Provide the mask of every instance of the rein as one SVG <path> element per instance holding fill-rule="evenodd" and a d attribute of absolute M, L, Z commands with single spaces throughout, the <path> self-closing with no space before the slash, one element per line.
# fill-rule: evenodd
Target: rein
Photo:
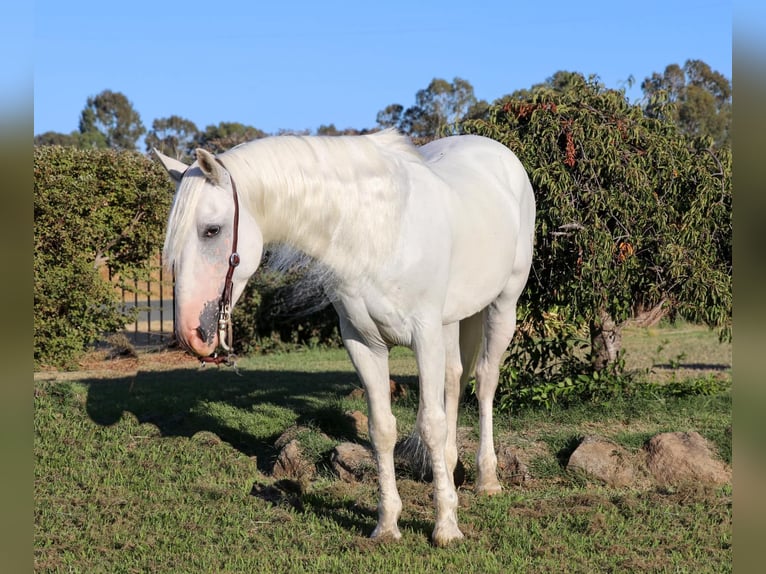
<path fill-rule="evenodd" d="M 223 350 L 228 352 L 225 356 L 220 356 L 216 353 L 206 357 L 200 357 L 200 361 L 203 365 L 208 363 L 234 365 L 233 342 L 233 327 L 231 317 L 233 282 L 233 274 L 240 261 L 240 257 L 237 251 L 239 216 L 239 207 L 237 189 L 233 178 L 229 171 L 234 205 L 232 252 L 229 257 L 229 265 L 225 279 L 223 291 L 220 299 L 218 315 L 218 334 L 219 344 Z M 217 164 L 226 169 L 220 159 L 216 157 Z"/>

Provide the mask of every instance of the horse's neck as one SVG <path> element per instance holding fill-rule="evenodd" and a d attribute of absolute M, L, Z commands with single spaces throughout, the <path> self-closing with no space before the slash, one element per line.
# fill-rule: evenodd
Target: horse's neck
<path fill-rule="evenodd" d="M 267 187 L 260 191 L 264 194 L 257 218 L 266 244 L 284 244 L 320 260 L 326 256 L 332 242 L 332 237 L 339 224 L 339 216 L 335 207 L 335 198 L 326 193 L 320 193 L 305 186 L 294 187 L 288 191 L 279 188 Z M 324 197 L 326 201 L 317 201 L 320 196 Z"/>
<path fill-rule="evenodd" d="M 397 236 L 400 206 L 399 195 L 394 183 L 377 164 L 356 166 L 349 157 L 329 158 L 322 162 L 313 157 L 305 159 L 287 156 L 280 164 L 280 172 L 266 181 L 254 181 L 249 192 L 252 210 L 255 214 L 266 244 L 285 244 L 323 263 L 341 276 L 358 274 L 380 263 L 388 254 Z M 328 162 L 334 159 L 343 165 L 333 165 Z"/>

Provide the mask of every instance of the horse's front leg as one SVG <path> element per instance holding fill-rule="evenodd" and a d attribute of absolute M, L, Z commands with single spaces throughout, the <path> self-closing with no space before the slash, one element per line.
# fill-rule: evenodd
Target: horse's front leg
<path fill-rule="evenodd" d="M 397 523 L 403 506 L 396 485 L 393 454 L 397 437 L 396 420 L 391 410 L 388 362 L 388 350 L 385 346 L 375 347 L 367 346 L 354 331 L 353 327 L 341 320 L 341 329 L 346 349 L 364 386 L 368 404 L 369 422 L 369 434 L 374 450 L 377 465 L 380 496 L 378 507 L 378 523 L 371 535 L 372 538 L 402 538 Z"/>
<path fill-rule="evenodd" d="M 457 524 L 457 512 L 458 500 L 452 475 L 453 460 L 447 461 L 448 419 L 445 409 L 445 344 L 441 325 L 433 325 L 433 328 L 424 328 L 416 335 L 414 348 L 420 376 L 420 396 L 417 422 L 419 433 L 429 450 L 432 464 L 435 509 L 436 513 L 435 526 L 432 537 L 434 544 L 438 546 L 445 546 L 452 541 L 464 537 Z"/>

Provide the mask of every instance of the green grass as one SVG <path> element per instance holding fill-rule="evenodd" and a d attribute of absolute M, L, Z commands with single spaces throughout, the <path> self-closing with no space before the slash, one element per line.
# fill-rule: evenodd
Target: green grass
<path fill-rule="evenodd" d="M 615 400 L 607 404 L 496 415 L 497 445 L 510 445 L 530 467 L 534 480 L 522 487 L 509 486 L 503 495 L 491 498 L 476 497 L 469 488 L 461 489 L 459 519 L 467 540 L 447 549 L 434 549 L 428 540 L 434 521 L 429 486 L 403 477 L 398 483 L 404 504 L 401 542 L 382 544 L 367 539 L 376 522 L 376 483 L 344 484 L 326 472 L 297 493 L 276 489 L 268 475 L 275 455 L 274 440 L 295 424 L 315 457 L 323 458 L 333 442 L 354 437 L 342 414 L 347 410 L 367 410 L 363 400 L 347 396 L 359 384 L 343 351 L 308 351 L 240 360 L 238 374 L 232 370 L 186 366 L 161 370 L 144 369 L 121 376 L 79 376 L 72 380 L 38 380 L 35 384 L 35 570 L 39 572 L 516 572 L 731 572 L 731 489 L 637 490 L 607 488 L 567 475 L 560 463 L 583 434 L 602 434 L 636 452 L 650 435 L 664 430 L 696 430 L 713 441 L 723 459 L 731 461 L 731 399 L 728 393 L 667 399 Z M 415 366 L 410 352 L 397 349 L 392 359 L 392 377 L 415 389 Z M 402 435 L 413 426 L 417 399 L 413 391 L 394 406 Z M 476 409 L 469 403 L 460 417 L 461 428 L 476 424 Z M 655 338 L 648 338 L 643 360 L 651 362 Z M 726 364 L 725 348 L 720 358 L 708 352 L 705 361 Z M 473 451 L 461 455 L 472 477 Z M 656 335 L 663 340 L 675 336 L 670 330 Z M 468 444 L 475 440 L 475 433 L 466 433 Z M 701 344 L 694 332 L 691 346 Z"/>

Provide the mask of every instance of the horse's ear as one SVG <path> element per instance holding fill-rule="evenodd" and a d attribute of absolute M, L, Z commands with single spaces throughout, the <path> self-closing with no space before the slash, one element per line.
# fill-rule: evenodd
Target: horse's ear
<path fill-rule="evenodd" d="M 165 155 L 155 148 L 153 148 L 153 153 L 160 161 L 173 181 L 178 184 L 182 178 L 188 166 L 180 161 Z"/>
<path fill-rule="evenodd" d="M 225 173 L 222 167 L 211 153 L 201 148 L 197 148 L 195 151 L 198 164 L 204 175 L 215 185 L 220 185 L 223 179 Z"/>

